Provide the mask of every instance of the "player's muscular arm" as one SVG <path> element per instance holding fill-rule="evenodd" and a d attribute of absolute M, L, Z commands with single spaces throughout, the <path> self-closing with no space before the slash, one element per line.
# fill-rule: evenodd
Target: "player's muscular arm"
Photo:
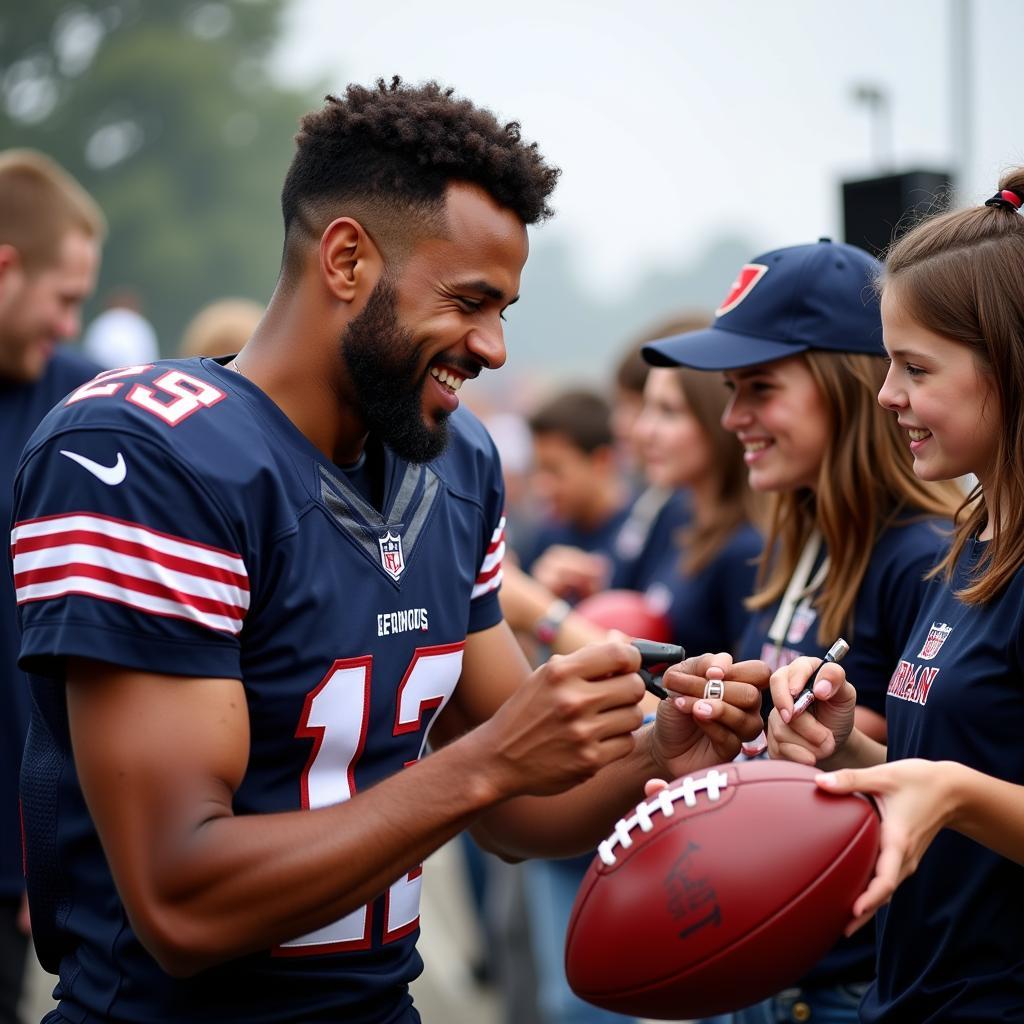
<path fill-rule="evenodd" d="M 67 688 L 71 737 L 82 788 L 128 914 L 141 940 L 170 974 L 186 975 L 240 955 L 269 948 L 327 924 L 364 905 L 468 824 L 471 817 L 500 799 L 532 787 L 545 792 L 573 774 L 561 767 L 544 775 L 514 769 L 500 757 L 492 757 L 474 734 L 342 803 L 317 810 L 246 816 L 233 814 L 232 797 L 245 772 L 249 753 L 248 714 L 242 684 L 232 679 L 193 679 L 144 673 L 84 660 L 70 661 Z"/>

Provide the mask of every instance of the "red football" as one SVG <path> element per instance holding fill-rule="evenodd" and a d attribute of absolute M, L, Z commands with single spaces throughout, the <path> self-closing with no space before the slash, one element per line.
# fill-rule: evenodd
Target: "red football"
<path fill-rule="evenodd" d="M 665 643 L 672 642 L 671 627 L 665 616 L 654 609 L 644 594 L 636 591 L 621 589 L 614 589 L 596 593 L 579 602 L 574 610 L 591 622 L 606 629 L 616 629 L 635 639 L 640 638 Z"/>
<path fill-rule="evenodd" d="M 829 795 L 812 783 L 817 770 L 785 761 L 754 760 L 728 763 L 676 781 L 617 823 L 613 834 L 601 844 L 577 894 L 566 938 L 566 975 L 575 994 L 597 1006 L 633 1016 L 675 1020 L 724 1013 L 753 1004 L 794 983 L 831 948 L 852 916 L 852 904 L 870 879 L 878 851 L 880 821 L 872 801 L 860 795 Z"/>

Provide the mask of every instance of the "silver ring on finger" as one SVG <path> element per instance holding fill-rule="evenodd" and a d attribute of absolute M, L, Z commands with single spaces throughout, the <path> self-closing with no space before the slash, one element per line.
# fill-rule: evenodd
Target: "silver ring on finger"
<path fill-rule="evenodd" d="M 705 699 L 724 699 L 724 681 L 720 680 L 709 680 L 705 686 L 703 695 Z"/>

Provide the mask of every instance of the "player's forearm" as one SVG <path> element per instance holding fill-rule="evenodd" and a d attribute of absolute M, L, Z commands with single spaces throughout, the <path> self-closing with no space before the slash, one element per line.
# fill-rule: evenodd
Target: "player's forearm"
<path fill-rule="evenodd" d="M 497 797 L 496 791 L 473 770 L 475 759 L 456 744 L 341 804 L 317 810 L 264 815 L 212 817 L 189 833 L 172 852 L 152 853 L 155 866 L 145 892 L 118 877 L 133 923 L 148 948 L 169 973 L 187 975 L 241 955 L 271 948 L 324 926 L 369 903 L 462 829 Z"/>
<path fill-rule="evenodd" d="M 608 765 L 588 780 L 561 794 L 543 797 L 525 796 L 505 801 L 480 816 L 474 825 L 473 832 L 482 845 L 503 857 L 520 860 L 535 857 L 564 857 L 592 851 L 608 834 L 616 821 L 642 800 L 644 783 L 651 778 L 664 776 L 664 772 L 650 754 L 649 726 L 636 732 L 636 744 L 630 754 Z"/>

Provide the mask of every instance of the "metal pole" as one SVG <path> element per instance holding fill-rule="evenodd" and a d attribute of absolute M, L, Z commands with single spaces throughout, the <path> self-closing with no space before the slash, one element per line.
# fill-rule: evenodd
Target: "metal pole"
<path fill-rule="evenodd" d="M 962 202 L 967 189 L 972 168 L 973 154 L 973 126 L 971 9 L 970 0 L 950 0 L 950 101 L 953 180 L 958 202 Z"/>
<path fill-rule="evenodd" d="M 862 83 L 855 86 L 852 93 L 853 99 L 867 108 L 870 121 L 871 145 L 871 157 L 876 173 L 887 173 L 892 169 L 893 153 L 890 108 L 887 90 L 873 83 Z"/>

